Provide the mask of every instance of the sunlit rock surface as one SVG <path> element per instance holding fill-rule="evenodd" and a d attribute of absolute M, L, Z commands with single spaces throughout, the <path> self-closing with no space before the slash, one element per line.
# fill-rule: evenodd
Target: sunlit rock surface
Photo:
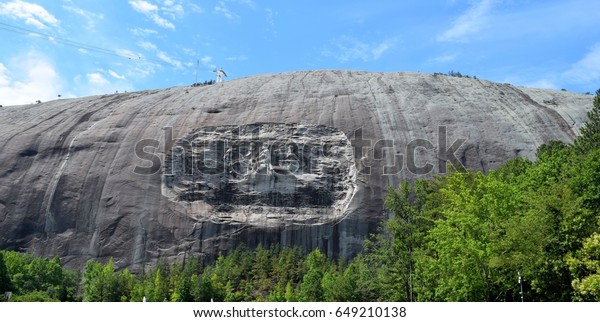
<path fill-rule="evenodd" d="M 185 87 L 59 100 L 37 104 L 0 108 L 0 248 L 23 250 L 46 256 L 59 255 L 68 266 L 79 267 L 92 258 L 103 260 L 114 256 L 116 265 L 137 270 L 163 256 L 175 261 L 189 255 L 210 257 L 243 243 L 251 246 L 276 243 L 320 249 L 331 256 L 351 257 L 361 249 L 362 242 L 384 217 L 382 205 L 386 186 L 446 171 L 448 161 L 485 172 L 516 156 L 533 158 L 537 147 L 551 140 L 572 142 L 592 105 L 592 96 L 558 91 L 522 88 L 475 79 L 405 73 L 374 73 L 347 71 L 313 71 L 256 76 L 203 87 Z"/>

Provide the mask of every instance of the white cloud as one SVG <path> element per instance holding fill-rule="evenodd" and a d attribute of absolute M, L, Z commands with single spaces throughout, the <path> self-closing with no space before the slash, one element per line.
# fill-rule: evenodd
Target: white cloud
<path fill-rule="evenodd" d="M 175 29 L 175 25 L 172 23 L 156 14 L 154 14 L 150 16 L 151 18 L 157 25 L 162 27 L 165 28 L 174 30 Z"/>
<path fill-rule="evenodd" d="M 132 28 L 131 27 L 130 32 L 136 36 L 144 37 L 156 34 L 158 34 L 159 33 L 155 30 L 143 28 Z"/>
<path fill-rule="evenodd" d="M 95 87 L 105 87 L 109 85 L 110 85 L 110 83 L 101 73 L 97 72 L 93 73 L 88 73 L 86 76 L 87 80 L 89 84 Z"/>
<path fill-rule="evenodd" d="M 390 38 L 378 43 L 367 43 L 352 37 L 344 36 L 332 42 L 335 48 L 334 50 L 326 50 L 322 52 L 322 55 L 329 57 L 333 57 L 342 63 L 357 60 L 361 60 L 365 62 L 377 60 L 388 50 L 394 46 L 397 41 L 397 38 Z"/>
<path fill-rule="evenodd" d="M 570 69 L 563 73 L 563 77 L 573 82 L 578 83 L 583 83 L 592 82 L 600 80 L 600 43 L 596 43 L 586 55 L 581 60 L 576 63 L 572 65 Z"/>
<path fill-rule="evenodd" d="M 161 10 L 164 14 L 169 16 L 173 19 L 175 19 L 183 17 L 185 13 L 185 11 L 182 5 L 178 4 L 173 1 L 164 1 Z"/>
<path fill-rule="evenodd" d="M 238 15 L 235 11 L 231 10 L 227 4 L 228 3 L 236 5 L 240 5 L 245 6 L 252 9 L 256 9 L 256 3 L 252 0 L 224 0 L 220 1 L 214 6 L 213 11 L 216 14 L 221 15 L 230 20 L 235 21 L 240 19 L 240 15 Z"/>
<path fill-rule="evenodd" d="M 156 73 L 156 64 L 147 63 L 145 64 L 141 65 L 128 70 L 127 75 L 131 78 L 145 78 Z"/>
<path fill-rule="evenodd" d="M 125 81 L 125 77 L 111 70 L 106 71 L 102 69 L 84 75 L 84 82 L 81 75 L 79 75 L 74 78 L 74 84 L 81 88 L 82 95 L 94 95 L 128 91 L 132 91 L 133 86 Z M 105 75 L 108 74 L 115 79 L 111 82 Z"/>
<path fill-rule="evenodd" d="M 138 12 L 143 14 L 149 18 L 156 24 L 161 27 L 174 30 L 176 26 L 171 22 L 165 19 L 159 15 L 159 10 L 158 6 L 149 2 L 142 0 L 130 0 L 129 3 L 134 10 Z"/>
<path fill-rule="evenodd" d="M 128 2 L 132 7 L 135 10 L 141 13 L 148 15 L 153 13 L 157 11 L 159 7 L 155 5 L 143 0 L 132 0 Z"/>
<path fill-rule="evenodd" d="M 541 79 L 535 81 L 523 83 L 523 86 L 533 88 L 554 89 L 558 89 L 558 85 L 552 80 L 548 79 Z"/>
<path fill-rule="evenodd" d="M 113 78 L 121 80 L 125 80 L 126 78 L 125 76 L 121 75 L 116 72 L 112 70 L 108 70 L 109 76 L 110 74 Z"/>
<path fill-rule="evenodd" d="M 10 85 L 11 82 L 9 72 L 5 66 L 1 63 L 0 64 L 0 87 L 4 87 Z"/>
<path fill-rule="evenodd" d="M 117 49 L 116 51 L 118 55 L 130 58 L 131 59 L 144 59 L 144 57 L 141 53 L 130 51 L 132 50 L 124 49 Z"/>
<path fill-rule="evenodd" d="M 219 1 L 217 5 L 214 8 L 214 13 L 222 15 L 226 18 L 230 20 L 236 20 L 240 18 L 240 16 L 228 8 L 224 1 Z"/>
<path fill-rule="evenodd" d="M 19 0 L 12 1 L 0 4 L 0 15 L 24 20 L 26 24 L 34 26 L 40 29 L 47 29 L 51 26 L 56 26 L 60 23 L 57 18 L 51 14 L 43 7 L 39 5 Z"/>
<path fill-rule="evenodd" d="M 188 5 L 191 9 L 193 12 L 201 14 L 202 12 L 203 14 L 205 10 L 203 8 L 196 4 L 192 3 L 188 4 Z"/>
<path fill-rule="evenodd" d="M 372 47 L 371 51 L 373 57 L 373 61 L 378 59 L 389 49 L 395 44 L 397 40 L 395 39 L 388 39 L 380 43 L 373 48 Z"/>
<path fill-rule="evenodd" d="M 180 49 L 187 55 L 193 57 L 197 57 L 198 55 L 196 51 L 192 49 L 183 47 Z"/>
<path fill-rule="evenodd" d="M 457 19 L 453 23 L 452 27 L 437 37 L 437 41 L 465 41 L 467 37 L 479 31 L 486 23 L 493 4 L 493 0 L 483 0 L 474 4 L 473 6 Z"/>
<path fill-rule="evenodd" d="M 103 20 L 104 18 L 103 14 L 100 14 L 87 11 L 73 6 L 63 5 L 63 8 L 68 11 L 78 15 L 82 17 L 87 20 L 87 23 L 86 28 L 90 30 L 95 30 L 96 23 L 100 20 Z"/>
<path fill-rule="evenodd" d="M 161 51 L 160 50 L 157 54 L 157 57 L 161 60 L 177 68 L 178 68 L 182 67 L 182 63 L 179 61 L 171 57 L 165 53 Z"/>
<path fill-rule="evenodd" d="M 200 61 L 204 64 L 210 64 L 212 62 L 213 58 L 214 57 L 209 56 L 205 56 L 200 59 Z"/>
<path fill-rule="evenodd" d="M 454 61 L 457 57 L 459 55 L 455 54 L 445 54 L 447 55 L 443 55 L 435 57 L 431 60 L 437 63 L 446 63 Z"/>
<path fill-rule="evenodd" d="M 231 61 L 246 61 L 248 59 L 247 56 L 243 55 L 238 55 L 240 56 L 235 56 L 227 57 L 226 60 Z"/>
<path fill-rule="evenodd" d="M 251 8 L 255 8 L 255 2 L 252 0 L 233 0 L 234 1 L 247 6 Z"/>
<path fill-rule="evenodd" d="M 148 41 L 140 41 L 136 44 L 140 47 L 146 50 L 156 50 L 157 48 L 158 47 L 154 44 Z"/>
<path fill-rule="evenodd" d="M 272 27 L 276 26 L 275 25 L 275 22 L 274 17 L 278 15 L 278 12 L 271 10 L 273 9 L 268 8 L 266 10 L 265 8 L 266 15 L 266 19 L 268 24 Z"/>
<path fill-rule="evenodd" d="M 15 57 L 6 65 L 0 62 L 0 104 L 5 105 L 29 104 L 39 100 L 44 101 L 56 99 L 62 90 L 61 81 L 58 73 L 50 61 L 44 56 L 35 52 L 29 52 L 27 55 Z"/>

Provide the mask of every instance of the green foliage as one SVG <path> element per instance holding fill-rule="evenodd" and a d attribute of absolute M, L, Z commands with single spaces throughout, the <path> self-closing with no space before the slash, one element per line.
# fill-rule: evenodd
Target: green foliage
<path fill-rule="evenodd" d="M 112 259 L 105 265 L 92 260 L 87 262 L 84 268 L 83 277 L 82 281 L 84 290 L 83 297 L 83 301 L 94 302 L 111 302 L 128 301 L 131 296 L 135 277 L 126 269 L 116 274 Z"/>
<path fill-rule="evenodd" d="M 328 268 L 328 261 L 325 256 L 317 249 L 307 255 L 305 262 L 304 260 L 305 273 L 299 286 L 299 292 L 298 297 L 300 301 L 324 301 L 322 283 L 323 277 Z"/>
<path fill-rule="evenodd" d="M 10 278 L 4 259 L 4 256 L 2 252 L 0 252 L 0 296 L 3 296 L 3 293 L 7 291 L 12 291 L 13 287 Z"/>
<path fill-rule="evenodd" d="M 59 300 L 51 297 L 46 292 L 40 291 L 33 291 L 22 295 L 14 295 L 10 298 L 10 302 L 59 302 Z"/>
<path fill-rule="evenodd" d="M 581 153 L 585 153 L 600 148 L 600 89 L 598 89 L 594 98 L 593 107 L 587 114 L 588 119 L 586 123 L 580 130 L 581 135 L 577 138 L 574 144 L 577 150 Z"/>
<path fill-rule="evenodd" d="M 583 301 L 600 301 L 600 233 L 595 233 L 585 240 L 581 249 L 574 254 L 567 257 L 567 262 L 571 272 L 575 278 L 571 282 L 575 292 L 573 299 Z"/>
<path fill-rule="evenodd" d="M 71 301 L 75 300 L 77 288 L 79 278 L 77 273 L 63 268 L 58 257 L 51 259 L 36 258 L 29 254 L 6 251 L 0 251 L 0 255 L 3 259 L 7 273 L 10 279 L 9 285 L 10 289 L 17 298 L 27 299 L 29 297 L 21 297 L 29 293 L 40 292 L 44 292 L 49 299 L 60 301 Z"/>
<path fill-rule="evenodd" d="M 437 72 L 432 75 L 437 76 L 441 75 L 445 76 L 456 77 L 460 78 L 464 77 L 467 78 L 471 78 L 471 76 L 464 74 L 463 74 L 458 71 L 457 71 L 452 70 L 447 73 L 443 73 Z M 473 79 L 477 79 L 477 77 L 473 75 Z"/>

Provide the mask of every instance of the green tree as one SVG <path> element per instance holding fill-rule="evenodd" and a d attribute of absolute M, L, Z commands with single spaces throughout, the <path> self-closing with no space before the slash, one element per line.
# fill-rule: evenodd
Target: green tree
<path fill-rule="evenodd" d="M 22 295 L 13 295 L 10 300 L 10 302 L 59 302 L 59 300 L 51 297 L 46 292 L 40 291 L 33 291 Z"/>
<path fill-rule="evenodd" d="M 323 299 L 322 279 L 328 268 L 328 263 L 326 257 L 317 248 L 307 255 L 305 262 L 306 273 L 305 273 L 299 286 L 299 292 L 298 297 L 300 301 L 322 301 Z"/>
<path fill-rule="evenodd" d="M 184 267 L 175 284 L 175 290 L 171 298 L 171 301 L 191 302 L 194 301 L 193 292 L 193 284 L 192 277 L 200 272 L 200 265 L 197 259 L 192 258 L 185 261 Z"/>
<path fill-rule="evenodd" d="M 13 288 L 6 264 L 5 265 L 4 255 L 2 251 L 0 251 L 0 296 L 2 296 L 4 291 L 12 291 Z"/>
<path fill-rule="evenodd" d="M 589 152 L 584 156 L 583 156 L 580 164 L 576 167 L 574 167 L 574 177 L 570 182 L 570 186 L 576 194 L 582 198 L 583 206 L 593 212 L 596 216 L 600 215 L 600 148 Z"/>
<path fill-rule="evenodd" d="M 411 187 L 409 183 L 405 181 L 396 190 L 388 186 L 388 193 L 385 199 L 385 205 L 392 215 L 388 221 L 379 241 L 379 250 L 376 255 L 382 258 L 387 265 L 381 265 L 378 275 L 382 283 L 381 288 L 384 298 L 391 301 L 414 301 L 414 290 L 415 250 L 422 246 L 429 227 L 429 222 L 425 219 L 423 210 L 427 186 L 425 181 L 420 180 L 415 183 L 415 188 Z"/>
<path fill-rule="evenodd" d="M 285 287 L 280 281 L 275 287 L 275 289 L 267 296 L 266 301 L 269 302 L 284 302 L 286 301 L 285 292 Z"/>
<path fill-rule="evenodd" d="M 116 274 L 113 261 L 111 257 L 105 266 L 100 263 L 93 260 L 88 261 L 84 267 L 82 283 L 83 285 L 83 301 L 90 302 L 112 302 L 127 301 L 131 299 L 131 294 L 134 287 L 134 276 L 126 270 Z"/>
<path fill-rule="evenodd" d="M 152 291 L 149 298 L 149 301 L 160 302 L 164 302 L 170 300 L 168 276 L 167 273 L 163 271 L 159 266 L 155 271 L 153 275 L 153 286 Z"/>
<path fill-rule="evenodd" d="M 528 199 L 518 179 L 504 169 L 497 173 L 493 172 L 488 175 L 470 172 L 450 174 L 442 180 L 437 188 L 428 192 L 426 210 L 435 215 L 429 215 L 434 224 L 427 232 L 425 244 L 419 248 L 416 256 L 416 292 L 419 300 L 452 301 L 483 301 L 516 300 L 516 286 L 514 282 L 517 270 L 532 272 L 535 263 L 542 261 L 545 248 L 548 243 L 547 232 L 547 216 L 540 216 L 536 213 L 527 211 L 531 206 L 526 202 Z M 527 167 L 511 164 L 522 173 Z"/>
<path fill-rule="evenodd" d="M 576 277 L 571 281 L 575 292 L 574 299 L 582 301 L 600 301 L 600 234 L 595 233 L 583 242 L 583 247 L 573 255 L 568 255 L 567 260 L 571 273 Z"/>
<path fill-rule="evenodd" d="M 268 250 L 264 248 L 260 243 L 254 251 L 254 261 L 251 269 L 254 287 L 254 291 L 256 296 L 263 296 L 267 294 L 272 286 L 273 282 L 271 268 L 272 270 L 272 259 L 275 255 Z"/>
<path fill-rule="evenodd" d="M 361 300 L 357 295 L 356 291 L 358 286 L 357 285 L 354 273 L 352 269 L 346 269 L 341 271 L 335 270 L 331 270 L 325 273 L 322 280 L 323 296 L 323 301 L 346 302 L 353 302 Z"/>
<path fill-rule="evenodd" d="M 350 295 L 353 301 L 367 301 L 372 302 L 381 301 L 385 301 L 385 290 L 381 278 L 382 276 L 380 268 L 388 266 L 386 259 L 373 254 L 374 253 L 367 253 L 365 254 L 360 254 L 351 261 L 344 271 L 344 275 L 352 284 L 352 294 Z M 370 248 L 369 251 L 374 252 Z"/>
<path fill-rule="evenodd" d="M 288 280 L 288 283 L 286 285 L 284 297 L 287 302 L 297 302 L 298 300 L 296 293 L 290 282 Z"/>
<path fill-rule="evenodd" d="M 79 278 L 77 273 L 64 269 L 58 257 L 51 259 L 38 258 L 29 254 L 14 252 L 2 252 L 2 254 L 7 272 L 10 277 L 10 287 L 14 295 L 19 296 L 34 292 L 44 292 L 49 297 L 55 300 L 66 301 L 71 301 L 75 300 L 77 286 L 79 282 Z"/>
<path fill-rule="evenodd" d="M 584 153 L 600 148 L 600 89 L 598 89 L 594 98 L 593 104 L 593 108 L 587 113 L 588 120 L 580 130 L 581 135 L 576 139 L 574 144 L 577 150 L 578 150 L 582 153 Z"/>

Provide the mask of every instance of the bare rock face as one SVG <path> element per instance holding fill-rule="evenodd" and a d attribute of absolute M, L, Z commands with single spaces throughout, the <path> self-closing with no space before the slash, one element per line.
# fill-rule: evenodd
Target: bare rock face
<path fill-rule="evenodd" d="M 46 256 L 59 255 L 68 266 L 80 267 L 89 259 L 115 258 L 116 265 L 136 270 L 162 256 L 175 260 L 189 255 L 212 257 L 243 242 L 250 246 L 276 244 L 320 249 L 331 256 L 351 257 L 361 249 L 362 243 L 384 217 L 383 204 L 386 186 L 447 171 L 449 163 L 487 172 L 516 156 L 534 158 L 536 147 L 551 140 L 572 142 L 592 105 L 593 96 L 557 91 L 521 88 L 474 79 L 404 73 L 374 73 L 347 71 L 311 71 L 251 77 L 203 87 L 184 87 L 53 101 L 41 104 L 0 107 L 0 248 L 25 250 Z"/>

